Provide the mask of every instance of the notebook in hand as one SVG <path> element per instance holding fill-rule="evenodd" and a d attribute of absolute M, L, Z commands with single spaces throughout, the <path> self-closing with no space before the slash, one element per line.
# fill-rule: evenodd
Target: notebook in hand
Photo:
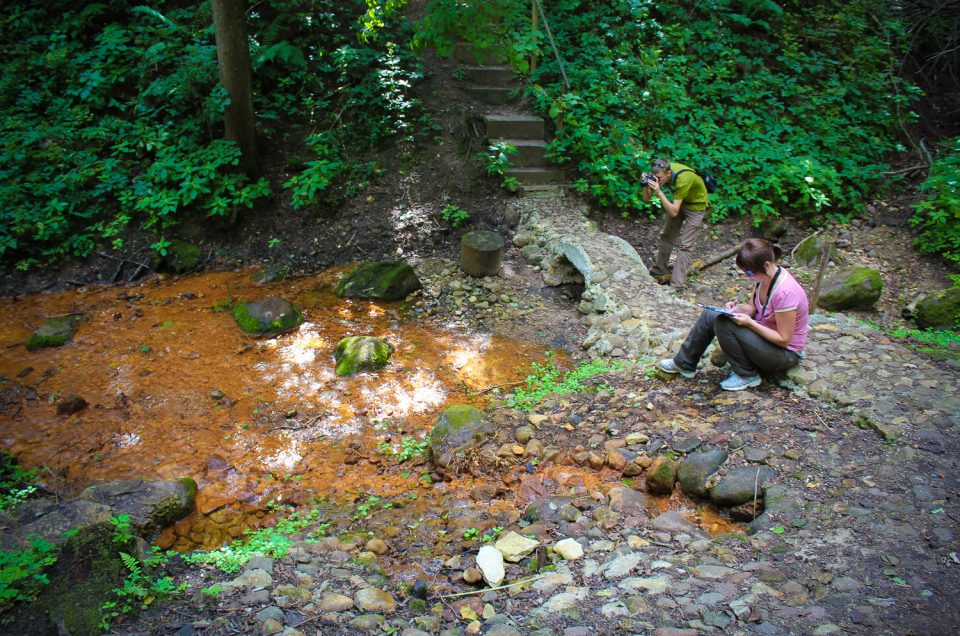
<path fill-rule="evenodd" d="M 736 313 L 725 308 L 708 305 L 700 303 L 695 303 L 696 305 L 705 309 L 729 316 L 733 316 L 737 314 Z"/>

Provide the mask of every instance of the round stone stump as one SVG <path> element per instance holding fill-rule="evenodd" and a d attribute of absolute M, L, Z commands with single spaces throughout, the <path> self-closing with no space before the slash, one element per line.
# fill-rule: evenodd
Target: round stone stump
<path fill-rule="evenodd" d="M 461 248 L 459 266 L 462 271 L 471 276 L 478 277 L 493 276 L 498 274 L 500 270 L 504 244 L 503 238 L 495 231 L 477 230 L 466 233 L 461 240 Z"/>

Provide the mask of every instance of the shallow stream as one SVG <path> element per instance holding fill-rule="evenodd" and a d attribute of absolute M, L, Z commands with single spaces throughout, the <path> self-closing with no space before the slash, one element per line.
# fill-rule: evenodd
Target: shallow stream
<path fill-rule="evenodd" d="M 440 497 L 469 501 L 468 491 L 483 485 L 466 479 L 437 487 L 424 478 L 425 464 L 397 468 L 382 449 L 421 440 L 446 406 L 459 403 L 485 407 L 490 388 L 522 381 L 533 362 L 542 362 L 549 353 L 543 345 L 417 323 L 402 312 L 402 304 L 337 298 L 332 291 L 343 269 L 259 287 L 251 283 L 251 270 L 151 279 L 133 286 L 88 288 L 0 300 L 0 444 L 27 465 L 39 467 L 48 488 L 67 496 L 96 481 L 126 477 L 163 478 L 193 477 L 199 485 L 198 512 L 163 535 L 162 543 L 180 548 L 218 546 L 269 515 L 268 502 L 297 504 L 323 500 L 348 509 L 404 497 L 404 509 L 392 513 L 396 527 L 413 527 L 441 515 Z M 277 295 L 296 303 L 306 320 L 297 330 L 273 338 L 255 339 L 241 333 L 229 310 L 237 300 L 256 300 Z M 340 378 L 334 374 L 333 351 L 340 339 L 350 335 L 372 335 L 387 338 L 396 348 L 389 365 L 379 372 Z M 23 343 L 47 318 L 76 313 L 84 317 L 72 342 L 61 347 L 28 352 Z M 586 490 L 598 484 L 598 474 L 572 467 L 555 467 L 543 474 L 563 487 Z M 70 415 L 57 413 L 57 403 L 70 395 L 80 395 L 89 406 Z"/>

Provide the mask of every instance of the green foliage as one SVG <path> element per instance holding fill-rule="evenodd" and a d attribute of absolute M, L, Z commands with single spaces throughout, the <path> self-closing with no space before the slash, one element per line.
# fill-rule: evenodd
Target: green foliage
<path fill-rule="evenodd" d="M 510 157 L 514 155 L 518 152 L 517 148 L 502 141 L 498 141 L 490 145 L 486 152 L 477 155 L 477 159 L 483 163 L 486 171 L 490 175 L 498 175 L 502 177 L 502 181 L 501 185 L 506 188 L 512 190 L 516 189 L 518 183 L 517 179 L 506 174 L 510 166 Z"/>
<path fill-rule="evenodd" d="M 133 527 L 131 523 L 129 514 L 124 513 L 110 518 L 110 522 L 114 530 L 112 539 L 114 543 L 125 544 L 133 537 Z"/>
<path fill-rule="evenodd" d="M 915 205 L 916 215 L 911 218 L 911 223 L 921 229 L 917 242 L 922 252 L 940 254 L 956 266 L 960 266 L 960 137 L 957 137 L 941 152 L 920 189 L 926 197 Z"/>
<path fill-rule="evenodd" d="M 909 346 L 932 356 L 960 360 L 960 332 L 948 331 L 909 329 L 904 328 L 895 330 L 890 334 L 894 337 L 905 340 Z"/>
<path fill-rule="evenodd" d="M 312 527 L 316 528 L 314 536 L 323 536 L 330 524 L 320 521 L 320 513 L 316 508 L 306 513 L 295 511 L 287 515 L 280 516 L 273 527 L 245 531 L 243 539 L 235 540 L 229 545 L 207 552 L 199 551 L 182 556 L 186 562 L 208 564 L 226 573 L 238 572 L 253 556 L 258 554 L 274 558 L 283 558 L 294 541 L 291 537 Z"/>
<path fill-rule="evenodd" d="M 14 509 L 18 504 L 27 499 L 37 490 L 35 483 L 37 479 L 36 472 L 32 469 L 23 468 L 17 464 L 15 457 L 0 450 L 0 511 L 9 511 Z"/>
<path fill-rule="evenodd" d="M 22 551 L 10 551 L 0 550 L 0 612 L 5 611 L 15 602 L 33 600 L 43 585 L 49 582 L 43 570 L 57 561 L 59 547 L 34 536 L 30 541 L 28 548 Z"/>
<path fill-rule="evenodd" d="M 448 204 L 442 209 L 441 213 L 444 220 L 450 223 L 453 228 L 457 228 L 468 220 L 471 214 L 466 210 L 456 205 Z"/>
<path fill-rule="evenodd" d="M 409 436 L 404 436 L 399 445 L 392 445 L 386 442 L 380 442 L 377 447 L 378 452 L 384 455 L 389 455 L 395 457 L 399 463 L 403 463 L 417 457 L 425 455 L 430 446 L 429 440 L 418 440 Z"/>
<path fill-rule="evenodd" d="M 586 389 L 585 381 L 590 378 L 621 367 L 622 363 L 605 361 L 600 358 L 581 363 L 571 371 L 564 372 L 557 368 L 552 359 L 543 364 L 535 363 L 531 365 L 532 373 L 526 377 L 524 386 L 517 389 L 506 397 L 507 403 L 510 407 L 527 412 L 550 394 L 567 394 L 579 392 Z"/>
<path fill-rule="evenodd" d="M 480 531 L 475 527 L 471 527 L 466 529 L 463 533 L 463 539 L 469 541 L 476 540 L 480 538 Z"/>
<path fill-rule="evenodd" d="M 6 61 L 0 85 L 0 262 L 26 269 L 56 258 L 87 254 L 102 243 L 122 248 L 124 229 L 133 224 L 158 234 L 152 247 L 161 254 L 170 245 L 166 234 L 189 214 L 232 218 L 239 209 L 250 208 L 271 191 L 266 179 L 252 180 L 238 172 L 240 148 L 222 138 L 226 94 L 219 82 L 209 3 L 158 2 L 145 7 L 123 0 L 104 3 L 6 3 L 0 10 L 0 21 L 6 36 L 0 47 Z M 418 102 L 412 96 L 413 85 L 423 74 L 407 45 L 411 33 L 399 12 L 406 0 L 269 0 L 252 6 L 248 16 L 258 133 L 268 146 L 280 144 L 307 155 L 284 182 L 295 208 L 357 192 L 374 170 L 359 155 L 390 139 L 411 139 Z"/>
<path fill-rule="evenodd" d="M 101 604 L 101 628 L 107 632 L 115 619 L 138 609 L 146 609 L 155 601 L 169 598 L 185 590 L 189 584 L 185 582 L 177 586 L 172 577 L 164 574 L 157 574 L 152 571 L 166 565 L 169 559 L 164 556 L 150 558 L 150 564 L 142 564 L 137 558 L 120 550 L 119 556 L 128 572 L 121 586 L 112 589 L 113 598 Z"/>
<path fill-rule="evenodd" d="M 512 52 L 528 52 L 534 43 L 541 61 L 529 78 L 527 94 L 539 112 L 559 122 L 549 153 L 554 160 L 580 173 L 573 187 L 625 213 L 657 212 L 656 204 L 644 204 L 638 174 L 660 155 L 720 176 L 720 188 L 711 200 L 714 219 L 731 214 L 751 215 L 755 221 L 790 210 L 813 217 L 848 218 L 862 207 L 865 197 L 885 184 L 883 157 L 901 149 L 895 138 L 902 125 L 914 116 L 907 110 L 917 91 L 898 78 L 897 69 L 906 44 L 895 3 L 827 1 L 819 3 L 717 0 L 655 3 L 650 0 L 557 0 L 546 9 L 571 87 L 564 88 L 558 63 L 544 39 L 529 34 L 529 25 L 503 30 Z M 484 21 L 456 25 L 462 3 L 452 0 L 433 0 L 421 37 L 445 53 L 453 34 L 485 44 L 485 24 L 515 25 L 527 8 L 492 2 Z"/>

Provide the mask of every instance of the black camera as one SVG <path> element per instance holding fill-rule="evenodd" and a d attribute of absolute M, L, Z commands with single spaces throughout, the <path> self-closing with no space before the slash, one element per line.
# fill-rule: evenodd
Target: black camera
<path fill-rule="evenodd" d="M 659 182 L 655 176 L 646 174 L 647 173 L 642 173 L 641 178 L 641 182 L 644 186 L 648 186 L 653 182 Z"/>

